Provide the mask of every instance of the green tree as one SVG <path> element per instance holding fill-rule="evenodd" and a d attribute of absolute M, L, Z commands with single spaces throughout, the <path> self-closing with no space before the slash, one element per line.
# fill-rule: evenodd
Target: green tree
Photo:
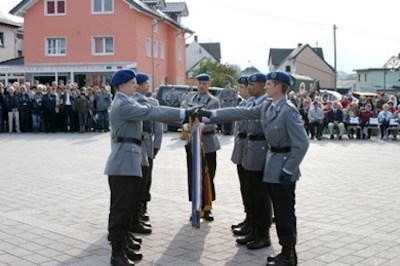
<path fill-rule="evenodd" d="M 228 63 L 222 64 L 217 62 L 213 62 L 210 60 L 205 60 L 200 63 L 199 68 L 193 71 L 193 75 L 196 76 L 202 73 L 206 73 L 210 75 L 212 80 L 211 82 L 212 86 L 223 87 L 226 80 L 230 81 L 232 85 L 235 85 L 237 80 L 237 74 L 240 73 L 240 67 L 237 65 L 233 65 Z"/>

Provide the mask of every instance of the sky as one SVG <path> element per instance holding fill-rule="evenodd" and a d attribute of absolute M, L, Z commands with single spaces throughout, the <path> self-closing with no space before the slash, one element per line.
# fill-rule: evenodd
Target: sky
<path fill-rule="evenodd" d="M 219 42 L 221 46 L 222 63 L 237 64 L 243 69 L 250 66 L 254 66 L 262 72 L 268 72 L 268 60 L 270 48 L 286 48 L 295 49 L 299 43 L 322 48 L 325 60 L 333 67 L 335 66 L 334 55 L 334 25 L 336 25 L 336 62 L 337 70 L 349 73 L 356 69 L 381 68 L 391 57 L 400 54 L 399 18 L 396 0 L 365 1 L 325 0 L 282 0 L 278 1 L 258 0 L 186 0 L 190 16 L 182 18 L 182 23 L 197 34 L 199 42 Z M 21 1 L 19 0 L 0 0 L 0 10 L 5 14 Z M 187 43 L 193 42 L 193 36 L 187 35 Z M 179 0 L 165 1 L 174 2 Z"/>

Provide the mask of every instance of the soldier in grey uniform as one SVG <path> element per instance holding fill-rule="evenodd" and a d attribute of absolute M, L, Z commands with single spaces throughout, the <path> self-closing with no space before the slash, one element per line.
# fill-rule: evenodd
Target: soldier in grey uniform
<path fill-rule="evenodd" d="M 231 84 L 229 81 L 225 81 L 224 84 L 224 88 L 219 95 L 219 99 L 221 104 L 221 108 L 233 107 L 237 106 L 237 99 L 238 101 L 237 93 L 232 87 L 231 89 Z M 233 124 L 234 123 L 230 122 L 228 123 L 224 123 L 222 126 L 222 133 L 225 135 L 232 135 L 232 128 Z"/>
<path fill-rule="evenodd" d="M 151 200 L 150 190 L 152 179 L 153 158 L 156 150 L 157 152 L 160 148 L 162 139 L 162 123 L 155 121 L 143 121 L 142 152 L 142 167 L 143 177 L 141 181 L 141 186 L 139 192 L 139 200 L 132 217 L 132 223 L 130 229 L 133 233 L 150 234 L 152 230 L 147 222 L 149 219 L 147 212 L 147 203 Z M 146 96 L 150 88 L 149 77 L 145 74 L 141 73 L 137 73 L 136 78 L 138 86 L 134 98 L 137 102 L 143 105 L 149 105 L 158 106 L 159 104 L 156 99 Z"/>
<path fill-rule="evenodd" d="M 248 201 L 249 197 L 248 192 L 248 181 L 245 177 L 244 173 L 244 169 L 242 165 L 243 155 L 243 151 L 245 143 L 247 136 L 247 129 L 246 120 L 243 120 L 236 122 L 234 130 L 234 147 L 232 152 L 231 161 L 236 164 L 240 187 L 240 190 L 245 214 L 246 212 L 246 218 L 241 222 L 237 224 L 232 225 L 231 228 L 232 230 L 237 229 L 243 227 L 248 219 L 247 207 L 249 203 Z M 241 107 L 246 107 L 248 104 L 247 100 L 250 96 L 247 86 L 248 84 L 248 80 L 246 76 L 238 78 L 239 90 L 239 94 L 242 100 L 238 106 Z"/>
<path fill-rule="evenodd" d="M 266 183 L 263 182 L 263 172 L 268 148 L 262 125 L 259 119 L 247 120 L 247 135 L 244 150 L 242 164 L 244 171 L 245 178 L 248 182 L 249 196 L 249 203 L 247 207 L 248 215 L 248 220 L 244 226 L 232 232 L 236 235 L 242 235 L 236 241 L 238 244 L 245 245 L 250 249 L 258 249 L 270 246 L 271 244 L 269 233 L 269 229 L 272 221 L 271 214 L 271 204 Z M 261 105 L 267 100 L 267 96 L 265 90 L 266 75 L 259 73 L 255 73 L 248 77 L 248 88 L 249 92 L 252 97 L 248 100 L 248 107 Z"/>
<path fill-rule="evenodd" d="M 131 70 L 127 69 L 122 69 L 113 74 L 111 83 L 117 90 L 111 109 L 110 115 L 111 127 L 111 151 L 107 161 L 105 172 L 108 176 L 109 185 L 111 194 L 110 201 L 110 208 L 108 230 L 108 239 L 111 243 L 112 248 L 111 265 L 135 265 L 129 258 L 136 259 L 141 259 L 141 256 L 132 256 L 131 250 L 127 249 L 125 241 L 126 237 L 130 237 L 128 229 L 133 208 L 138 196 L 137 190 L 142 176 L 142 141 L 143 129 L 142 120 L 153 120 L 169 122 L 173 121 L 186 120 L 194 110 L 188 110 L 166 107 L 159 107 L 148 105 L 145 106 L 140 104 L 131 97 L 135 93 L 136 85 L 135 73 Z"/>
<path fill-rule="evenodd" d="M 292 266 L 297 265 L 297 257 L 295 249 L 297 238 L 297 231 L 295 209 L 295 186 L 301 175 L 299 167 L 309 147 L 309 141 L 302 123 L 301 117 L 297 109 L 285 96 L 287 90 L 291 83 L 291 79 L 289 75 L 284 72 L 278 71 L 274 71 L 267 74 L 267 80 L 266 85 L 267 93 L 273 100 L 272 104 L 268 105 L 266 101 L 262 105 L 247 109 L 241 108 L 230 108 L 213 111 L 199 110 L 201 116 L 212 117 L 211 122 L 229 121 L 247 119 L 260 119 L 269 148 L 264 169 L 263 181 L 267 184 L 273 205 L 276 226 L 279 243 L 282 247 L 281 253 L 274 257 L 268 257 L 267 265 L 284 266 Z"/>
<path fill-rule="evenodd" d="M 203 106 L 203 108 L 208 110 L 220 108 L 220 104 L 218 99 L 208 92 L 208 90 L 210 83 L 210 76 L 207 74 L 201 74 L 196 77 L 198 85 L 197 91 L 187 95 L 184 101 L 182 102 L 181 107 L 188 108 L 195 106 Z M 211 180 L 212 200 L 215 200 L 215 188 L 213 180 L 215 176 L 217 163 L 216 158 L 216 151 L 220 149 L 220 144 L 216 135 L 217 125 L 215 124 L 206 124 L 202 130 L 202 140 L 204 144 L 205 155 Z M 188 181 L 189 201 L 192 200 L 192 158 L 190 145 L 186 145 L 188 176 Z M 207 221 L 212 221 L 215 220 L 210 210 L 205 210 L 203 219 Z"/>

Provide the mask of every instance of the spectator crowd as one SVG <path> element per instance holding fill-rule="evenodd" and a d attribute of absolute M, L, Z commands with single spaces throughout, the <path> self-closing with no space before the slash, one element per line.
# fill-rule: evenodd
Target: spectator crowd
<path fill-rule="evenodd" d="M 335 139 L 335 134 L 340 141 L 346 134 L 348 139 L 368 139 L 374 134 L 373 130 L 376 129 L 375 133 L 380 132 L 380 139 L 388 140 L 390 134 L 396 141 L 399 125 L 400 112 L 399 95 L 389 95 L 383 92 L 377 94 L 377 97 L 371 97 L 361 96 L 359 100 L 349 94 L 342 97 L 342 99 L 330 99 L 327 91 L 317 92 L 307 92 L 305 91 L 297 93 L 292 91 L 288 93 L 288 98 L 299 110 L 303 120 L 305 129 L 311 139 L 317 138 L 318 140 L 322 139 L 323 135 L 327 135 L 331 139 Z"/>
<path fill-rule="evenodd" d="M 109 120 L 108 111 L 111 104 L 111 88 L 108 86 L 78 87 L 76 83 L 67 83 L 54 81 L 50 84 L 32 84 L 28 82 L 21 84 L 17 82 L 10 84 L 6 87 L 0 81 L 0 132 L 18 133 L 25 132 L 32 132 L 36 133 L 43 132 L 49 133 L 62 132 L 81 132 L 94 131 L 105 132 L 109 131 Z"/>

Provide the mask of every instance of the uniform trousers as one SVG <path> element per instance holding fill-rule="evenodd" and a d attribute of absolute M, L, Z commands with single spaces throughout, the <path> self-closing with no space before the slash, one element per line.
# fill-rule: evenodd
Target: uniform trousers
<path fill-rule="evenodd" d="M 242 165 L 238 164 L 237 165 L 237 170 L 239 181 L 241 195 L 244 208 L 244 210 L 247 214 L 247 211 L 249 203 L 249 180 L 245 175 L 245 170 Z"/>
<path fill-rule="evenodd" d="M 215 176 L 217 163 L 216 158 L 216 152 L 212 152 L 210 153 L 205 153 L 205 157 L 208 168 L 208 170 L 210 178 L 211 187 L 212 199 L 214 201 L 216 197 L 215 192 L 214 182 L 214 178 Z M 187 158 L 188 181 L 189 202 L 190 201 L 192 201 L 192 157 L 191 148 L 190 144 L 185 146 Z"/>
<path fill-rule="evenodd" d="M 295 181 L 290 186 L 288 190 L 285 190 L 281 184 L 277 183 L 266 183 L 268 188 L 269 193 L 271 198 L 274 211 L 275 222 L 280 245 L 283 246 L 287 246 L 291 247 L 295 245 L 297 240 L 296 218 L 295 213 Z"/>
<path fill-rule="evenodd" d="M 131 216 L 135 203 L 137 200 L 137 192 L 141 178 L 142 177 L 130 176 L 117 176 L 109 175 L 109 185 L 111 194 L 110 201 L 110 208 L 108 230 L 109 231 L 108 240 L 112 242 L 118 242 L 123 241 L 128 229 L 130 222 Z"/>
<path fill-rule="evenodd" d="M 271 225 L 272 221 L 272 217 L 271 202 L 267 184 L 263 182 L 263 171 L 253 171 L 245 170 L 245 178 L 249 179 L 249 183 L 248 194 L 250 199 L 248 208 L 252 218 L 254 219 L 252 225 L 260 230 L 264 231 L 269 229 Z"/>

